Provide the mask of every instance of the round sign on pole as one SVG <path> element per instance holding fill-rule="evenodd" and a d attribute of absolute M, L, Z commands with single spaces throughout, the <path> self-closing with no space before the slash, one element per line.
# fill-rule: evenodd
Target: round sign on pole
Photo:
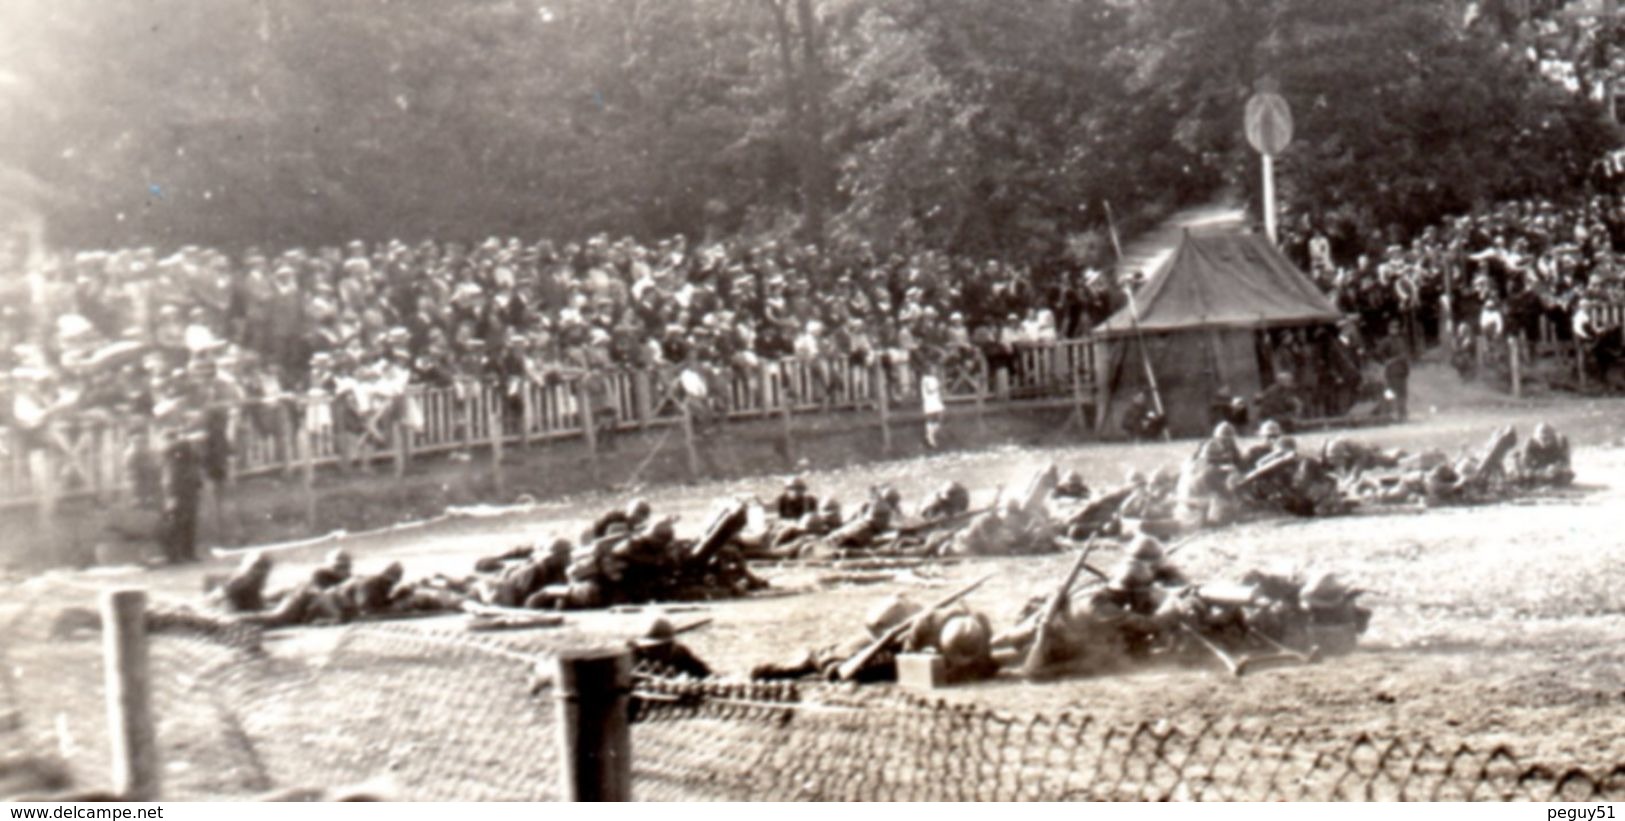
<path fill-rule="evenodd" d="M 1275 156 L 1285 149 L 1292 139 L 1293 124 L 1290 109 L 1284 98 L 1272 92 L 1261 92 L 1253 95 L 1246 104 L 1244 124 L 1247 140 L 1256 151 L 1267 156 Z"/>

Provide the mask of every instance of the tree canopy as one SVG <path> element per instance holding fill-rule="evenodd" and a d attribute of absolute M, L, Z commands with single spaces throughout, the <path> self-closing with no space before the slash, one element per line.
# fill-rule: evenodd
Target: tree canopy
<path fill-rule="evenodd" d="M 918 242 L 967 253 L 1046 260 L 1078 246 L 1102 253 L 1106 201 L 1131 230 L 1182 204 L 1255 188 L 1257 161 L 1241 136 L 1241 109 L 1261 78 L 1275 83 L 1294 108 L 1298 137 L 1278 161 L 1284 204 L 1295 213 L 1337 214 L 1374 238 L 1506 196 L 1558 195 L 1583 181 L 1589 163 L 1615 141 L 1600 106 L 1545 76 L 1503 25 L 1486 25 L 1456 0 L 612 0 L 390 1 L 11 0 L 0 8 L 0 165 L 26 170 L 52 188 L 52 239 L 63 246 L 207 243 L 229 247 L 331 243 L 354 237 L 471 239 L 491 234 L 569 237 L 600 231 L 638 236 L 772 234 L 809 242 Z"/>

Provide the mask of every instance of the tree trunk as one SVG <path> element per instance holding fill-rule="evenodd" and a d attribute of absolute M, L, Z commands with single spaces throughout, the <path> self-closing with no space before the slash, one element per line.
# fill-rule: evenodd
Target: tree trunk
<path fill-rule="evenodd" d="M 806 239 L 821 246 L 824 242 L 829 193 L 829 174 L 824 150 L 825 118 L 823 101 L 827 92 L 822 61 L 821 35 L 811 0 L 796 0 L 802 50 L 802 67 L 801 76 L 803 111 L 802 143 L 801 148 L 802 192 L 804 208 L 803 234 Z"/>
<path fill-rule="evenodd" d="M 793 27 L 789 18 L 788 0 L 761 0 L 773 18 L 781 69 L 784 75 L 786 114 L 786 143 L 793 151 L 798 174 L 798 189 L 803 211 L 802 238 L 822 245 L 827 219 L 829 177 L 823 149 L 824 119 L 822 69 L 816 18 L 811 0 L 797 0 L 797 22 Z M 799 67 L 796 58 L 798 37 L 801 56 Z"/>

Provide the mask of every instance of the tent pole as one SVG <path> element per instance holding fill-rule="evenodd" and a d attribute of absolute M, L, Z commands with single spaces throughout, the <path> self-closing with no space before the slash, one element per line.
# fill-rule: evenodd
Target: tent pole
<path fill-rule="evenodd" d="M 1168 427 L 1169 421 L 1146 344 L 1145 337 L 1137 321 L 1138 310 L 1132 287 L 1126 288 L 1128 294 L 1131 324 L 1151 392 L 1155 409 L 1163 421 L 1163 441 L 1173 441 Z"/>

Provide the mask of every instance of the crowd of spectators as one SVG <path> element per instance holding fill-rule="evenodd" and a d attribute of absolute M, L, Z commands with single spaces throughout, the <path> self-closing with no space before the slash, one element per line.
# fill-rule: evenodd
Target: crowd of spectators
<path fill-rule="evenodd" d="M 498 385 L 511 398 L 525 385 L 587 378 L 616 369 L 692 374 L 691 394 L 759 375 L 765 363 L 795 358 L 808 363 L 826 393 L 855 372 L 838 364 L 884 366 L 893 389 L 907 396 L 923 373 L 969 367 L 980 355 L 994 368 L 1009 367 L 1019 346 L 1078 335 L 1120 306 L 1123 296 L 1108 274 L 1077 269 L 1041 270 L 929 251 L 881 254 L 865 246 L 838 252 L 765 241 L 691 244 L 681 235 L 649 244 L 599 235 L 579 244 L 492 238 L 477 244 L 388 242 L 230 256 L 214 249 L 186 247 L 164 256 L 151 249 L 79 253 L 30 274 L 30 293 L 10 295 L 0 308 L 0 372 L 7 374 L 8 426 L 27 432 L 58 411 L 143 418 L 180 412 L 202 420 L 212 404 L 240 408 L 205 426 L 272 429 L 275 403 L 314 391 L 335 398 L 332 422 L 359 436 L 382 439 L 382 414 L 399 412 L 409 427 L 422 423 L 420 408 L 396 401 L 410 384 L 465 391 L 475 384 Z M 1308 222 L 1287 226 L 1282 243 L 1350 320 L 1341 327 L 1270 341 L 1277 371 L 1296 373 L 1314 411 L 1331 414 L 1348 405 L 1357 367 L 1317 368 L 1304 362 L 1371 353 L 1396 340 L 1413 354 L 1435 340 L 1462 351 L 1514 333 L 1534 341 L 1543 323 L 1562 339 L 1596 340 L 1595 303 L 1625 299 L 1625 199 L 1598 194 L 1572 203 L 1520 200 L 1447 220 L 1375 255 L 1335 253 L 1360 243 Z"/>
<path fill-rule="evenodd" d="M 1302 227 L 1283 236 L 1283 242 L 1346 316 L 1357 317 L 1359 334 L 1369 344 L 1380 340 L 1396 325 L 1409 350 L 1416 352 L 1429 343 L 1443 343 L 1460 354 L 1456 360 L 1465 377 L 1479 345 L 1493 358 L 1504 355 L 1508 335 L 1528 341 L 1582 342 L 1582 349 L 1597 354 L 1603 341 L 1596 306 L 1625 302 L 1625 199 L 1613 194 L 1598 194 L 1565 203 L 1534 199 L 1505 202 L 1491 208 L 1450 218 L 1419 232 L 1407 242 L 1393 243 L 1378 255 L 1354 254 L 1352 259 L 1337 259 L 1331 237 L 1317 226 Z"/>
<path fill-rule="evenodd" d="M 511 399 L 524 384 L 579 379 L 617 369 L 696 374 L 700 382 L 671 379 L 701 392 L 738 374 L 759 375 L 763 363 L 793 358 L 815 363 L 820 391 L 854 372 L 836 363 L 886 367 L 893 389 L 907 394 L 928 369 L 965 367 L 979 351 L 995 367 L 1008 367 L 1018 346 L 1076 333 L 1114 307 L 1103 277 L 1074 272 L 1036 276 L 1020 266 L 929 252 L 882 255 L 865 246 L 841 253 L 772 242 L 692 245 L 681 235 L 649 244 L 600 236 L 565 245 L 494 238 L 477 244 L 384 242 L 267 254 L 252 248 L 237 259 L 210 248 L 186 247 L 165 256 L 150 248 L 77 254 L 30 275 L 31 293 L 8 301 L 0 325 L 0 363 L 11 377 L 13 427 L 37 429 L 39 420 L 70 406 L 77 415 L 162 416 L 165 410 L 197 413 L 212 403 L 240 406 L 227 423 L 271 427 L 268 411 L 281 399 L 315 392 L 339 399 L 328 412 L 354 435 L 379 437 L 381 414 L 401 412 L 408 427 L 422 423 L 420 407 L 396 401 L 410 384 L 464 392 L 475 384 L 499 385 Z"/>

